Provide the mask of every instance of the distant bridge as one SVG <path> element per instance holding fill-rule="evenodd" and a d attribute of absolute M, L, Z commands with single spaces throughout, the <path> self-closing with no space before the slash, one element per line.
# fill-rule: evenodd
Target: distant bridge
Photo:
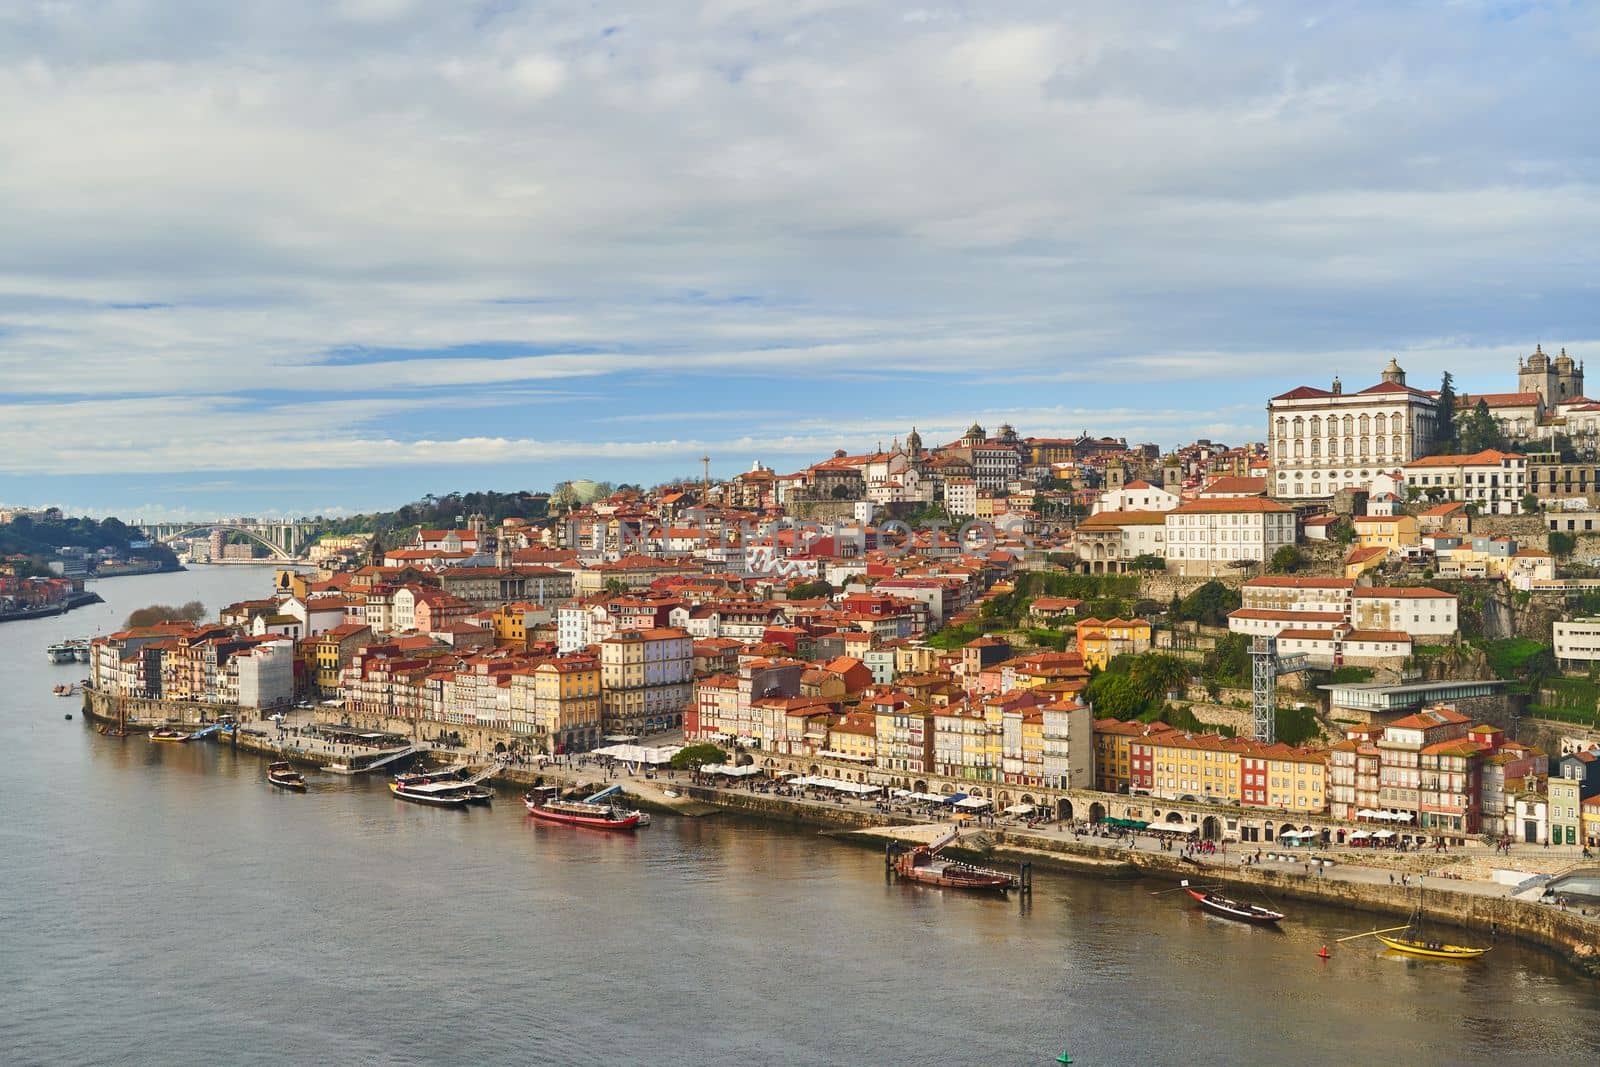
<path fill-rule="evenodd" d="M 142 523 L 138 527 L 148 538 L 165 543 L 216 530 L 242 533 L 255 543 L 266 547 L 274 559 L 293 560 L 302 556 L 316 540 L 326 524 L 309 520 L 287 521 L 244 521 L 233 519 L 208 521 L 162 522 Z"/>

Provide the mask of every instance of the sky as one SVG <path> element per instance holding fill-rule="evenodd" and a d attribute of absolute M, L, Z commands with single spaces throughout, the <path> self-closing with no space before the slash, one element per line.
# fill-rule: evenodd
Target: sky
<path fill-rule="evenodd" d="M 1464 390 L 1510 391 L 1517 357 L 1535 346 L 1599 358 L 1600 5 L 1472 2 L 835 3 L 823 0 L 624 4 L 379 0 L 15 0 L 0 6 L 0 501 L 133 519 L 336 514 L 393 507 L 431 491 L 545 489 L 564 477 L 648 483 L 698 472 L 703 454 L 724 477 L 761 462 L 787 473 L 841 448 L 859 452 L 918 428 L 929 444 L 1009 421 L 1024 435 L 1108 434 L 1174 446 L 1202 436 L 1234 443 L 1264 437 L 1265 398 L 1302 383 L 1369 385 L 1392 355 L 1427 388 L 1448 368 Z"/>

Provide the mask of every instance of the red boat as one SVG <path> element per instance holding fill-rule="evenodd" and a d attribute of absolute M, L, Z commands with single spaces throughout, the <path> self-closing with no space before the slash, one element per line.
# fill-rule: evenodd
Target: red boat
<path fill-rule="evenodd" d="M 636 811 L 624 811 L 607 804 L 560 800 L 552 791 L 536 791 L 523 795 L 525 806 L 533 817 L 547 821 L 605 830 L 632 831 L 639 825 L 641 815 Z"/>
<path fill-rule="evenodd" d="M 1264 925 L 1275 924 L 1284 918 L 1284 914 L 1256 905 L 1244 903 L 1222 896 L 1214 891 L 1201 892 L 1189 887 L 1186 881 L 1183 885 L 1185 892 L 1197 901 L 1203 909 L 1223 917 L 1248 923 Z"/>
<path fill-rule="evenodd" d="M 1019 886 L 1019 877 L 1008 873 L 944 858 L 939 855 L 940 850 L 955 840 L 960 832 L 952 828 L 937 841 L 930 844 L 917 846 L 896 856 L 894 860 L 894 871 L 899 877 L 920 883 L 942 887 L 1004 892 Z"/>

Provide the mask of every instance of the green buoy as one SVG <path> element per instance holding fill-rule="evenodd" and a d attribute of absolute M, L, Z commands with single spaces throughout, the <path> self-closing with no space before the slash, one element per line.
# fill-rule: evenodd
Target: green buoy
<path fill-rule="evenodd" d="M 1072 1064 L 1073 1062 L 1066 1049 L 1062 1053 L 1059 1057 L 1057 1057 L 1055 1062 L 1063 1064 Z"/>

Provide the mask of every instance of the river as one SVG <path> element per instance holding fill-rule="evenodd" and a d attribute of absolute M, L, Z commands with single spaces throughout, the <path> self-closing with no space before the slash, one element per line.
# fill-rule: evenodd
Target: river
<path fill-rule="evenodd" d="M 1372 926 L 1369 916 L 1293 903 L 1282 933 L 1206 917 L 1158 887 L 1040 874 L 1032 901 L 1002 900 L 886 883 L 881 855 L 802 832 L 728 818 L 662 818 L 635 838 L 530 823 L 509 795 L 489 809 L 438 811 L 395 802 L 377 782 L 314 775 L 309 795 L 280 794 L 263 783 L 263 760 L 213 745 L 172 746 L 96 735 L 50 686 L 83 676 L 84 667 L 49 665 L 43 648 L 55 639 L 112 630 L 136 606 L 201 599 L 209 609 L 268 592 L 270 568 L 198 566 L 187 573 L 120 578 L 96 584 L 106 603 L 57 618 L 0 625 L 0 747 L 9 771 L 0 789 L 0 1047 L 5 1063 L 255 1063 L 314 1062 L 505 1064 L 1048 1064 L 1066 1048 L 1078 1065 L 1141 1064 L 1592 1062 L 1600 1045 L 1600 989 L 1539 950 L 1503 943 L 1478 964 L 1430 963 L 1386 956 L 1370 939 L 1332 947 L 1332 960 L 1317 959 L 1319 945 Z"/>

